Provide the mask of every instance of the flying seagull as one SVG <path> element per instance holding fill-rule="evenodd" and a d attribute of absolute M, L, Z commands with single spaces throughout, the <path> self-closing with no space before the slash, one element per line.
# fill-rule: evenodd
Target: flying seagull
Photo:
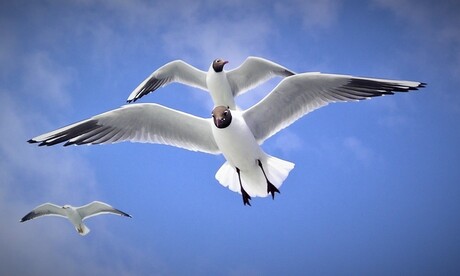
<path fill-rule="evenodd" d="M 268 95 L 255 105 L 244 111 L 229 108 L 229 106 L 216 106 L 212 112 L 212 118 L 202 118 L 156 104 L 131 104 L 94 116 L 90 118 L 32 138 L 28 142 L 49 146 L 65 142 L 64 146 L 87 144 L 105 144 L 126 141 L 164 144 L 212 154 L 223 154 L 226 161 L 216 174 L 216 178 L 222 185 L 242 194 L 244 204 L 250 205 L 250 198 L 256 196 L 264 197 L 271 194 L 273 198 L 295 164 L 266 154 L 260 147 L 265 140 L 311 111 L 331 103 L 363 100 L 372 97 L 416 90 L 425 86 L 425 83 L 411 81 L 389 80 L 341 75 L 314 73 L 303 73 L 284 78 Z"/>
<path fill-rule="evenodd" d="M 188 64 L 181 60 L 175 60 L 164 65 L 155 71 L 140 84 L 128 97 L 127 102 L 134 102 L 143 96 L 155 90 L 172 82 L 178 82 L 202 89 L 210 92 L 212 98 L 215 106 L 223 105 L 235 109 L 235 104 L 234 97 L 256 86 L 262 82 L 276 76 L 280 76 L 284 77 L 294 75 L 295 73 L 284 67 L 269 60 L 258 57 L 248 57 L 240 66 L 227 72 L 223 70 L 228 61 L 221 59 L 217 59 L 212 62 L 207 73 Z"/>
<path fill-rule="evenodd" d="M 93 216 L 104 214 L 114 214 L 123 216 L 131 218 L 131 216 L 126 213 L 114 208 L 108 204 L 98 201 L 94 201 L 86 205 L 78 207 L 74 207 L 70 205 L 59 206 L 51 203 L 45 203 L 37 207 L 22 218 L 19 222 L 23 222 L 43 216 L 57 216 L 67 218 L 74 226 L 76 230 L 79 234 L 83 236 L 88 234 L 90 230 L 82 221 Z"/>

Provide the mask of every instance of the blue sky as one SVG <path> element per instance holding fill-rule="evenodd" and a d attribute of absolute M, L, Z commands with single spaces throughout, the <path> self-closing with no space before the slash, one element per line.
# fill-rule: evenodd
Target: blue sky
<path fill-rule="evenodd" d="M 218 1 L 98 1 L 4 1 L 0 3 L 0 205 L 3 221 L 0 230 L 0 274 L 5 275 L 312 275 L 456 275 L 460 272 L 460 130 L 460 98 L 457 87 L 460 83 L 460 5 L 454 1 L 379 0 L 373 1 Z M 227 69 L 235 68 L 249 55 L 265 57 L 298 72 L 316 71 L 428 82 L 428 87 L 420 91 L 355 103 L 333 104 L 313 112 L 266 141 L 262 147 L 268 153 L 296 164 L 274 201 L 269 198 L 254 198 L 251 207 L 243 206 L 241 196 L 221 186 L 214 177 L 224 158 L 161 145 L 122 143 L 113 145 L 70 147 L 36 147 L 25 142 L 34 136 L 123 105 L 130 92 L 151 72 L 171 60 L 181 59 L 203 70 L 218 56 L 230 60 Z M 21 224 L 19 219 L 37 205 L 44 203 L 82 205 L 94 200 L 104 201 L 132 215 L 132 219 L 104 215 L 87 221 L 92 233 L 84 237 L 78 236 L 68 221 L 57 218 L 44 218 Z M 202 91 L 177 84 L 173 84 L 143 98 L 139 102 L 153 102 L 208 118 L 212 105 L 210 96 Z M 267 94 L 281 79 L 275 79 L 237 98 L 238 105 L 246 109 Z"/>

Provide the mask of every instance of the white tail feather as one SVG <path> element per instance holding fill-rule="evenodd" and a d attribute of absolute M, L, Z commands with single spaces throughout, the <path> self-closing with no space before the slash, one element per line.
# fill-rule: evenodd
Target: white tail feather
<path fill-rule="evenodd" d="M 87 235 L 90 231 L 90 230 L 85 224 L 81 223 L 78 227 L 76 227 L 77 232 L 82 236 L 83 236 Z"/>
<path fill-rule="evenodd" d="M 287 177 L 290 171 L 294 168 L 294 164 L 290 162 L 272 156 L 266 155 L 261 161 L 268 179 L 275 187 L 279 188 Z M 246 192 L 252 197 L 258 196 L 261 197 L 265 197 L 268 195 L 266 181 L 260 168 L 255 162 L 255 166 L 250 170 L 240 170 L 242 184 Z M 217 172 L 215 176 L 219 183 L 224 186 L 235 192 L 241 193 L 241 191 L 237 173 L 235 168 L 226 161 Z"/>

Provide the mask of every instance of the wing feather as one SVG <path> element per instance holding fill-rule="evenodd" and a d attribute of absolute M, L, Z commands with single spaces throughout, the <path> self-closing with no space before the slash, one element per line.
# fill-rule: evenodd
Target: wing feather
<path fill-rule="evenodd" d="M 356 77 L 345 75 L 326 74 L 316 73 L 302 73 L 284 79 L 261 101 L 244 112 L 243 115 L 258 142 L 261 143 L 274 134 L 288 126 L 301 117 L 314 110 L 333 102 L 342 102 L 363 100 L 373 97 L 387 95 L 391 95 L 397 92 L 406 92 L 416 90 L 425 86 L 427 84 L 419 82 Z"/>
<path fill-rule="evenodd" d="M 177 82 L 185 84 L 205 90 L 207 90 L 206 79 L 206 72 L 198 69 L 188 64 L 181 60 L 175 60 L 164 65 L 155 71 L 134 89 L 128 97 L 127 102 L 133 102 L 163 86 L 165 86 L 172 82 Z"/>
<path fill-rule="evenodd" d="M 20 221 L 20 222 L 24 222 L 33 219 L 43 216 L 58 216 L 67 218 L 66 214 L 62 207 L 51 203 L 45 203 L 41 205 L 40 205 L 30 212 L 23 217 Z"/>
<path fill-rule="evenodd" d="M 234 96 L 241 94 L 263 82 L 276 76 L 287 77 L 295 74 L 294 72 L 280 65 L 266 59 L 258 57 L 248 57 L 240 66 L 234 69 L 227 72 L 226 74 L 232 90 Z"/>
<path fill-rule="evenodd" d="M 94 201 L 86 205 L 76 208 L 77 212 L 79 213 L 82 218 L 82 220 L 101 214 L 114 214 L 128 217 L 132 217 L 128 214 L 111 206 L 110 205 L 103 202 L 98 201 Z"/>
<path fill-rule="evenodd" d="M 31 143 L 39 143 L 39 146 L 49 146 L 65 142 L 65 146 L 71 145 L 94 144 L 102 144 L 115 143 L 124 141 L 141 142 L 162 144 L 174 146 L 194 151 L 198 151 L 215 154 L 220 153 L 212 134 L 212 124 L 211 119 L 206 119 L 198 117 L 162 106 L 157 104 L 131 104 L 94 116 L 90 118 L 53 131 L 38 136 L 28 141 Z"/>

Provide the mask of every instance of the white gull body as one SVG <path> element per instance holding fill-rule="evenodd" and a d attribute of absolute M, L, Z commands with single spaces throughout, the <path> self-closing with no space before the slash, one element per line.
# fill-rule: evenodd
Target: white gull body
<path fill-rule="evenodd" d="M 215 72 L 214 68 L 212 63 L 206 76 L 206 83 L 213 101 L 214 106 L 228 106 L 233 109 L 235 109 L 236 105 L 230 84 L 226 72 L 222 70 L 221 72 Z"/>
<path fill-rule="evenodd" d="M 209 92 L 213 100 L 214 106 L 228 106 L 232 109 L 236 109 L 234 98 L 238 95 L 273 77 L 278 76 L 284 77 L 293 75 L 295 73 L 280 65 L 266 59 L 258 57 L 248 57 L 240 66 L 232 70 L 228 71 L 223 70 L 224 66 L 228 62 L 222 59 L 217 59 L 212 62 L 207 72 L 198 69 L 188 64 L 181 60 L 176 60 L 168 63 L 156 70 L 142 82 L 132 91 L 127 100 L 129 102 L 134 102 L 149 93 L 172 82 L 177 82 L 201 89 Z"/>
<path fill-rule="evenodd" d="M 278 189 L 294 165 L 291 163 L 265 154 L 259 146 L 267 139 L 311 111 L 334 102 L 356 101 L 378 96 L 395 94 L 393 92 L 406 92 L 426 86 L 422 82 L 353 77 L 355 76 L 316 73 L 303 73 L 284 78 L 267 96 L 255 105 L 244 111 L 232 110 L 234 121 L 226 128 L 218 129 L 211 118 L 202 118 L 155 104 L 132 104 L 97 115 L 90 118 L 38 136 L 29 140 L 30 143 L 39 143 L 42 147 L 67 142 L 63 145 L 100 144 L 114 143 L 125 141 L 154 143 L 170 145 L 194 151 L 199 151 L 212 154 L 223 154 L 227 161 L 216 173 L 216 177 L 219 182 L 233 191 L 241 192 L 243 187 L 250 196 L 259 196 L 263 197 L 268 195 L 265 177 L 256 169 L 258 164 L 256 158 L 261 161 L 268 179 Z M 238 178 L 237 169 L 241 170 L 241 186 Z"/>
<path fill-rule="evenodd" d="M 105 203 L 98 201 L 94 201 L 86 205 L 78 207 L 74 207 L 70 205 L 59 206 L 51 203 L 46 203 L 36 207 L 36 208 L 23 217 L 20 222 L 24 222 L 33 219 L 43 216 L 57 216 L 67 218 L 74 226 L 76 230 L 79 234 L 83 236 L 88 234 L 90 230 L 82 221 L 93 216 L 104 214 L 114 214 L 123 216 L 127 217 L 131 217 L 131 216 Z"/>
<path fill-rule="evenodd" d="M 263 197 L 268 196 L 266 180 L 258 163 L 260 159 L 267 175 L 267 177 L 276 188 L 280 188 L 282 183 L 288 175 L 289 171 L 294 167 L 293 163 L 276 158 L 265 153 L 259 145 L 244 119 L 242 112 L 237 110 L 231 110 L 232 120 L 228 127 L 223 128 L 211 127 L 216 143 L 227 161 L 219 170 L 216 174 L 216 179 L 224 186 L 228 187 L 230 190 L 241 193 L 241 188 L 235 172 L 236 168 L 240 169 L 241 179 L 241 183 L 245 191 L 252 197 L 256 196 Z"/>

